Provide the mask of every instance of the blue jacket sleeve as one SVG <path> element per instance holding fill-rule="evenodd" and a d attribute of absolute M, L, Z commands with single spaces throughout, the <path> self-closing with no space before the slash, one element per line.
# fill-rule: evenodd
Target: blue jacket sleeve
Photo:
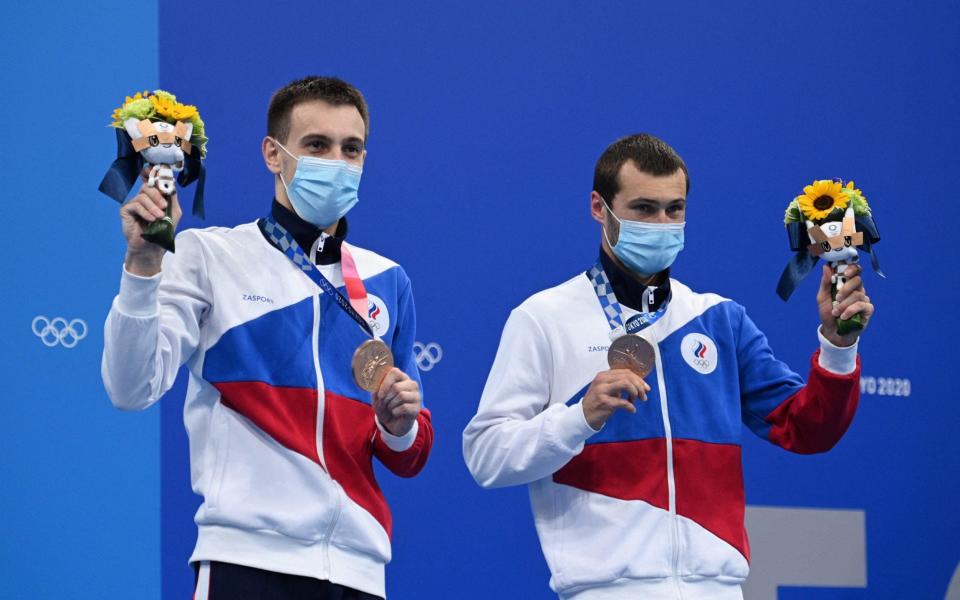
<path fill-rule="evenodd" d="M 410 446 L 402 450 L 394 450 L 384 439 L 384 433 L 378 429 L 374 439 L 374 453 L 383 464 L 396 475 L 403 477 L 411 477 L 420 472 L 425 465 L 431 449 L 434 436 L 430 412 L 422 407 L 416 423 L 416 434 Z M 398 280 L 398 301 L 397 320 L 391 345 L 396 366 L 417 382 L 423 396 L 422 385 L 414 348 L 416 333 L 416 313 L 410 281 L 403 269 L 399 269 Z"/>
<path fill-rule="evenodd" d="M 841 375 L 830 372 L 819 365 L 818 352 L 813 355 L 810 371 L 806 382 L 786 365 L 775 358 L 765 336 L 742 309 L 737 350 L 738 354 L 742 420 L 756 435 L 790 451 L 805 454 L 827 451 L 836 444 L 848 428 L 857 407 L 859 396 L 859 364 L 853 373 Z"/>

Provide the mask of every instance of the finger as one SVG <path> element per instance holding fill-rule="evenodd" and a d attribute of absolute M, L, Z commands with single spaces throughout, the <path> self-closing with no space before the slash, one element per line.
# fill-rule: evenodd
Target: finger
<path fill-rule="evenodd" d="M 643 378 L 633 371 L 625 369 L 617 369 L 618 376 L 621 380 L 628 383 L 636 389 L 636 396 L 646 401 L 646 393 L 652 388 L 645 382 Z"/>
<path fill-rule="evenodd" d="M 391 398 L 386 403 L 387 410 L 392 410 L 399 406 L 406 404 L 419 404 L 420 400 L 420 396 L 418 391 L 403 391 Z"/>
<path fill-rule="evenodd" d="M 142 186 L 140 192 L 150 198 L 151 201 L 162 209 L 165 209 L 167 205 L 167 199 L 157 188 L 152 187 Z"/>
<path fill-rule="evenodd" d="M 146 202 L 150 205 L 159 207 L 161 209 L 166 208 L 167 202 L 166 200 L 160 192 L 154 188 L 144 186 L 139 190 L 137 194 L 131 202 Z"/>
<path fill-rule="evenodd" d="M 839 318 L 844 320 L 849 319 L 858 314 L 861 314 L 866 321 L 873 314 L 874 308 L 871 303 L 864 301 L 858 301 L 845 308 L 840 315 Z"/>
<path fill-rule="evenodd" d="M 138 195 L 135 199 L 135 203 L 143 207 L 156 218 L 163 218 L 165 215 L 163 208 L 154 200 L 156 199 L 143 195 Z"/>
<path fill-rule="evenodd" d="M 153 210 L 142 203 L 136 202 L 130 202 L 125 208 L 124 212 L 127 214 L 132 215 L 139 220 L 145 222 L 150 223 L 155 221 L 163 216 L 163 213 L 154 208 Z"/>
<path fill-rule="evenodd" d="M 403 372 L 396 368 L 392 368 L 385 376 L 378 389 L 376 395 L 382 399 L 387 397 L 390 389 L 399 379 L 400 377 L 404 375 Z"/>
<path fill-rule="evenodd" d="M 839 316 L 849 307 L 858 302 L 870 302 L 866 295 L 863 291 L 858 291 L 846 297 L 842 302 L 838 302 L 832 309 L 832 314 L 835 316 Z"/>
<path fill-rule="evenodd" d="M 420 406 L 414 403 L 406 403 L 398 406 L 391 410 L 391 415 L 395 418 L 414 418 L 420 413 Z"/>
<path fill-rule="evenodd" d="M 863 289 L 863 281 L 861 277 L 855 275 L 855 277 L 847 279 L 846 283 L 838 291 L 836 299 L 840 301 L 855 292 Z"/>
<path fill-rule="evenodd" d="M 862 271 L 862 267 L 858 263 L 848 264 L 844 272 L 844 276 L 851 277 L 860 275 Z"/>
<path fill-rule="evenodd" d="M 824 264 L 822 270 L 822 275 L 817 296 L 819 302 L 831 297 L 831 283 L 832 271 L 828 264 Z"/>
<path fill-rule="evenodd" d="M 419 389 L 419 386 L 416 381 L 406 378 L 395 382 L 392 387 L 392 388 L 398 392 L 407 391 L 415 391 Z"/>
<path fill-rule="evenodd" d="M 644 379 L 637 374 L 631 371 L 629 374 L 629 379 L 637 388 L 639 392 L 639 396 L 645 401 L 647 400 L 646 394 L 650 391 L 650 387 Z"/>
<path fill-rule="evenodd" d="M 628 395 L 630 401 L 634 401 L 642 395 L 645 395 L 641 388 L 628 379 L 625 378 L 611 384 L 609 396 L 620 400 L 624 393 Z"/>
<path fill-rule="evenodd" d="M 171 200 L 173 204 L 172 215 L 175 221 L 179 221 L 182 215 L 182 211 L 178 201 L 176 193 L 171 196 Z"/>
<path fill-rule="evenodd" d="M 597 392 L 609 399 L 614 399 L 618 400 L 623 398 L 625 393 L 630 400 L 636 399 L 637 392 L 629 383 L 618 379 L 601 385 Z"/>
<path fill-rule="evenodd" d="M 619 400 L 616 407 L 636 415 L 637 410 L 636 406 L 632 402 L 628 402 L 623 400 Z"/>

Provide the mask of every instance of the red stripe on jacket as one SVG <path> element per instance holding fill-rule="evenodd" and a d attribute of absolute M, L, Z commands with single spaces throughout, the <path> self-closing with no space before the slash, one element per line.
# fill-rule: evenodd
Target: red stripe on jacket
<path fill-rule="evenodd" d="M 819 366 L 819 349 L 811 359 L 811 368 L 805 386 L 782 403 L 764 419 L 772 425 L 768 435 L 770 441 L 790 451 L 802 454 L 826 452 L 836 445 L 851 424 L 858 405 L 860 393 L 859 384 L 861 365 L 859 355 L 856 360 L 856 367 L 852 373 L 845 375 L 835 374 Z"/>

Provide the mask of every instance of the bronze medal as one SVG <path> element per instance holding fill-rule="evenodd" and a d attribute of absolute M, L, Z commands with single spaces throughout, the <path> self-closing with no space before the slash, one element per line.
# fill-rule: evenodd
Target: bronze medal
<path fill-rule="evenodd" d="M 353 356 L 351 365 L 354 379 L 358 386 L 367 391 L 373 392 L 378 389 L 386 376 L 394 366 L 393 356 L 389 347 L 378 338 L 366 341 L 358 347 Z"/>
<path fill-rule="evenodd" d="M 636 335 L 623 335 L 612 342 L 608 350 L 608 363 L 611 369 L 626 369 L 632 371 L 642 378 L 647 376 L 653 369 L 655 362 L 655 352 L 651 344 L 643 338 Z"/>

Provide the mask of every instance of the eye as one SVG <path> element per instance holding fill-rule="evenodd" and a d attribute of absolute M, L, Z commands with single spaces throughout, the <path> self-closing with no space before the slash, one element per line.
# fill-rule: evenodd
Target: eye
<path fill-rule="evenodd" d="M 176 136 L 175 139 L 174 143 L 177 147 L 181 147 L 182 141 L 182 139 L 178 136 Z"/>
<path fill-rule="evenodd" d="M 323 151 L 327 149 L 329 145 L 325 142 L 320 140 L 315 140 L 308 143 L 307 145 L 310 150 L 315 152 L 319 151 Z"/>
<path fill-rule="evenodd" d="M 829 241 L 825 241 L 820 243 L 821 247 L 824 252 L 828 252 L 831 251 L 831 247 Z"/>
<path fill-rule="evenodd" d="M 850 247 L 852 244 L 852 236 L 844 236 L 844 243 L 845 247 Z"/>
<path fill-rule="evenodd" d="M 148 141 L 150 145 L 155 147 L 159 145 L 159 139 L 157 135 L 151 135 L 153 136 L 149 136 Z"/>
<path fill-rule="evenodd" d="M 362 149 L 360 146 L 353 144 L 349 144 L 344 147 L 344 152 L 348 155 L 352 157 L 358 156 L 362 153 Z"/>

